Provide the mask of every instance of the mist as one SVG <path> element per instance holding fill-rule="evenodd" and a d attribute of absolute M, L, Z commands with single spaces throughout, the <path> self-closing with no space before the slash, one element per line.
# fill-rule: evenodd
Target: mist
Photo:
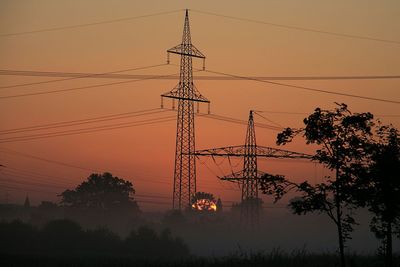
<path fill-rule="evenodd" d="M 335 227 L 326 216 L 314 214 L 303 216 L 295 215 L 287 208 L 280 206 L 264 209 L 261 214 L 259 224 L 255 225 L 246 225 L 240 213 L 226 209 L 220 212 L 203 212 L 189 211 L 181 213 L 177 211 L 153 212 L 142 211 L 130 214 L 114 212 L 111 214 L 106 212 L 102 213 L 86 211 L 83 213 L 66 208 L 50 202 L 42 202 L 39 206 L 28 206 L 12 204 L 1 204 L 0 209 L 0 221 L 7 222 L 20 221 L 41 229 L 53 220 L 70 220 L 77 223 L 85 230 L 107 229 L 123 239 L 127 238 L 131 232 L 135 231 L 141 227 L 146 227 L 160 233 L 166 229 L 170 230 L 174 237 L 178 237 L 186 244 L 193 255 L 200 256 L 227 256 L 237 252 L 254 253 L 264 252 L 278 249 L 284 251 L 291 251 L 302 250 L 311 253 L 336 253 L 337 236 Z M 352 234 L 352 238 L 347 244 L 347 252 L 363 254 L 374 254 L 379 247 L 380 243 L 370 231 L 369 222 L 372 216 L 365 210 L 357 210 L 355 217 L 358 224 Z M 399 253 L 400 247 L 399 239 L 394 239 L 394 251 Z"/>

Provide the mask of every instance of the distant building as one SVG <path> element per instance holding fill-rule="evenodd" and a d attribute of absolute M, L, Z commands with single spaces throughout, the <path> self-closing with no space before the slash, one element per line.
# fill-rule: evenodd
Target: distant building
<path fill-rule="evenodd" d="M 24 208 L 26 209 L 30 209 L 31 205 L 30 207 L 30 201 L 28 196 L 26 196 L 26 198 L 24 202 Z"/>

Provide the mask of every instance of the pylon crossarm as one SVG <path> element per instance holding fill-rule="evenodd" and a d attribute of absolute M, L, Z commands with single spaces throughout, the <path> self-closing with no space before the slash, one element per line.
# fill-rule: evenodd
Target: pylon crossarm
<path fill-rule="evenodd" d="M 245 155 L 244 152 L 244 146 L 230 146 L 228 147 L 223 147 L 210 149 L 200 150 L 195 151 L 194 155 L 195 154 L 197 156 L 227 156 L 242 157 Z"/>
<path fill-rule="evenodd" d="M 200 93 L 193 83 L 192 87 L 193 85 L 193 93 L 190 95 L 193 97 L 190 97 L 182 96 L 182 91 L 183 91 L 179 83 L 177 86 L 175 86 L 172 90 L 161 95 L 163 97 L 175 99 L 187 100 L 192 101 L 199 102 L 210 103 L 210 101 Z"/>
<path fill-rule="evenodd" d="M 194 45 L 190 44 L 180 44 L 166 51 L 169 53 L 172 53 L 182 55 L 205 59 L 206 58 L 205 55 L 200 52 Z"/>
<path fill-rule="evenodd" d="M 181 97 L 172 95 L 164 94 L 160 96 L 162 96 L 163 97 L 175 99 L 185 100 L 197 102 L 210 103 L 210 101 L 206 99 L 190 98 Z"/>
<path fill-rule="evenodd" d="M 195 99 L 196 97 L 197 101 L 201 102 L 205 102 L 210 103 L 210 102 L 207 98 L 202 95 L 195 85 L 194 83 L 193 86 L 193 94 Z"/>
<path fill-rule="evenodd" d="M 262 146 L 256 146 L 255 152 L 255 156 L 259 157 L 282 158 L 298 158 L 311 159 L 314 157 L 311 155 L 285 150 Z M 224 156 L 243 157 L 248 155 L 245 144 L 240 146 L 234 146 L 215 148 L 212 149 L 198 150 L 194 153 L 197 156 Z"/>
<path fill-rule="evenodd" d="M 270 147 L 260 146 L 256 146 L 256 151 L 257 157 L 264 157 L 283 158 L 298 158 L 309 159 L 313 159 L 313 156 L 308 154 L 296 152 L 280 149 L 278 149 Z"/>

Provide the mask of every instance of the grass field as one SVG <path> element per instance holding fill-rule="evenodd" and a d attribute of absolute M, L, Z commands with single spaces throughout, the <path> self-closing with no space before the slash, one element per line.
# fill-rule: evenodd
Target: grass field
<path fill-rule="evenodd" d="M 181 267 L 185 266 L 196 267 L 210 266 L 221 267 L 251 266 L 278 267 L 331 267 L 338 266 L 338 259 L 336 255 L 330 254 L 309 254 L 303 251 L 288 253 L 277 250 L 269 253 L 248 254 L 238 253 L 226 257 L 216 258 L 208 258 L 190 257 L 185 259 L 169 261 L 165 259 L 161 260 L 154 259 L 150 260 L 140 260 L 132 258 L 104 257 L 86 255 L 85 257 L 80 256 L 30 255 L 0 255 L 0 266 L 7 267 L 45 267 L 49 266 L 70 267 L 126 267 L 130 266 L 163 267 L 174 266 Z M 376 267 L 383 266 L 382 260 L 379 256 L 353 255 L 347 255 L 348 267 L 354 267 L 358 266 L 365 267 Z M 400 260 L 398 255 L 395 259 L 395 266 L 400 266 Z"/>

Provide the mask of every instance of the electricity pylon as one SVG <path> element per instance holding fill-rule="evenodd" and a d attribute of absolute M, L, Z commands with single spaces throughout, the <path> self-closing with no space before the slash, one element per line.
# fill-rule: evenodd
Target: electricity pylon
<path fill-rule="evenodd" d="M 278 158 L 283 158 L 302 159 L 300 158 L 312 159 L 311 155 L 263 146 L 257 146 L 256 141 L 255 129 L 254 124 L 253 111 L 250 111 L 245 141 L 245 145 L 225 147 L 201 150 L 195 152 L 195 156 L 209 156 L 242 157 L 244 165 L 242 170 L 223 177 L 217 177 L 221 179 L 234 182 L 239 182 L 242 191 L 241 200 L 241 214 L 242 222 L 248 227 L 253 228 L 259 224 L 259 214 L 261 207 L 261 201 L 258 197 L 258 181 L 265 173 L 258 170 L 257 161 L 257 157 Z"/>
<path fill-rule="evenodd" d="M 173 209 L 182 210 L 191 205 L 191 199 L 196 191 L 196 165 L 194 151 L 195 153 L 195 134 L 194 111 L 194 102 L 203 102 L 210 103 L 208 99 L 201 95 L 193 83 L 192 57 L 203 59 L 203 69 L 204 67 L 205 56 L 191 43 L 191 39 L 188 12 L 186 9 L 183 33 L 182 43 L 168 50 L 168 64 L 169 62 L 169 53 L 178 54 L 181 56 L 180 65 L 180 79 L 178 85 L 173 88 L 170 92 L 161 95 L 161 96 L 178 100 L 177 128 L 176 139 L 175 164 L 174 173 L 173 202 Z"/>

